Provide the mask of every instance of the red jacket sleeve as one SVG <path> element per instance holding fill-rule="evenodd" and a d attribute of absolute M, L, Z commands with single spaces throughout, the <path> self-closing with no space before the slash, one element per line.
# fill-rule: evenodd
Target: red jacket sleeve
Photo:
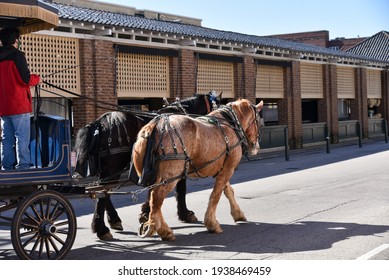
<path fill-rule="evenodd" d="M 38 84 L 39 84 L 40 78 L 40 76 L 36 74 L 30 74 L 30 80 L 28 84 L 29 87 L 34 86 Z"/>

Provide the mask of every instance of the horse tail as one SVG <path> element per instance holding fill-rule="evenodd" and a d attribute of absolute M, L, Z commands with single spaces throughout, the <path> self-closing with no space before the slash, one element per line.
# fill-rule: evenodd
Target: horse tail
<path fill-rule="evenodd" d="M 89 126 L 85 126 L 78 131 L 75 142 L 75 147 L 74 149 L 77 155 L 77 159 L 76 170 L 80 175 L 84 177 L 86 174 L 85 170 L 85 166 L 87 163 L 88 158 L 89 148 L 92 138 L 91 132 L 90 131 Z"/>
<path fill-rule="evenodd" d="M 139 132 L 137 137 L 137 141 L 133 145 L 132 157 L 133 164 L 137 174 L 139 178 L 138 184 L 141 185 L 146 186 L 154 183 L 156 174 L 156 171 L 154 167 L 154 159 L 156 146 L 155 143 L 155 139 L 156 127 L 158 122 L 158 118 L 156 118 L 142 128 Z"/>

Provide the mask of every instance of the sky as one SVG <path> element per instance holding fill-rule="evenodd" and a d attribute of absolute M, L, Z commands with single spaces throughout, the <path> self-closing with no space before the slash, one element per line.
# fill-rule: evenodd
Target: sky
<path fill-rule="evenodd" d="M 369 37 L 383 30 L 389 31 L 389 0 L 279 0 L 186 0 L 95 0 L 101 2 L 112 3 L 143 9 L 156 11 L 202 19 L 202 26 L 222 30 L 261 36 L 312 31 L 329 30 L 330 40 L 339 37 L 351 38 L 364 37 Z"/>

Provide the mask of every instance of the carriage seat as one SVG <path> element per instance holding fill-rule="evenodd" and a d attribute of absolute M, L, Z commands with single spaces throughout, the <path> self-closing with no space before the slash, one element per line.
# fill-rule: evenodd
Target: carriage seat
<path fill-rule="evenodd" d="M 30 143 L 31 161 L 33 165 L 40 168 L 43 167 L 48 167 L 53 165 L 59 159 L 61 150 L 60 149 L 59 129 L 60 129 L 59 121 L 58 117 L 49 115 L 39 115 L 36 121 L 34 121 L 34 117 L 31 117 L 31 130 Z"/>

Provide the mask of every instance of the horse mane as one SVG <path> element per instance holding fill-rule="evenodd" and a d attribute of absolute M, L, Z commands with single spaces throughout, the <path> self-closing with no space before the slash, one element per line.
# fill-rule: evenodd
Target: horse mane
<path fill-rule="evenodd" d="M 128 118 L 128 116 L 132 116 L 135 117 L 134 115 L 129 112 L 114 111 L 112 112 L 108 112 L 99 117 L 99 118 L 95 121 L 100 123 L 103 130 L 110 130 L 114 127 L 118 127 L 124 123 L 125 123 Z"/>
<path fill-rule="evenodd" d="M 171 103 L 167 106 L 158 110 L 157 112 L 160 113 L 181 112 L 182 111 L 178 108 L 181 106 L 188 114 L 199 114 L 199 112 L 195 111 L 194 112 L 194 108 L 201 108 L 200 103 L 205 102 L 203 98 L 210 95 L 209 93 L 205 94 L 201 93 L 197 93 L 192 96 L 178 101 L 176 101 Z"/>

